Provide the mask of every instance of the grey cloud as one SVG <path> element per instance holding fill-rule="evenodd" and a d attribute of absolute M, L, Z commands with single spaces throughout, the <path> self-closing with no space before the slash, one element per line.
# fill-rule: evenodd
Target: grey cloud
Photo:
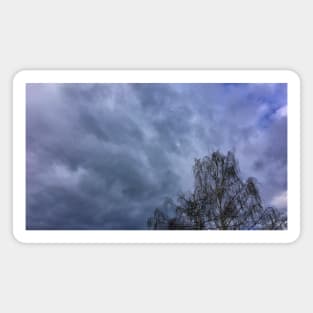
<path fill-rule="evenodd" d="M 272 197 L 286 189 L 286 118 L 275 118 L 275 111 L 285 104 L 284 86 L 249 85 L 187 84 L 32 84 L 27 86 L 27 228 L 111 229 L 143 229 L 147 218 L 155 208 L 161 205 L 166 197 L 175 198 L 178 193 L 190 190 L 193 185 L 192 167 L 194 158 L 203 156 L 217 149 L 224 151 L 235 149 L 244 176 L 256 176 L 260 182 L 265 201 L 269 203 Z M 278 175 L 272 177 L 274 169 Z"/>

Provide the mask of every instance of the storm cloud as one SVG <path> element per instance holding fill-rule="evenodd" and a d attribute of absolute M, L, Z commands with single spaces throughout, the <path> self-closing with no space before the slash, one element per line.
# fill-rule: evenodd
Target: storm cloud
<path fill-rule="evenodd" d="M 26 104 L 27 124 L 27 174 L 26 225 L 28 229 L 145 229 L 147 217 L 168 198 L 175 199 L 179 193 L 193 190 L 192 166 L 195 158 L 199 158 L 218 150 L 224 153 L 230 150 L 235 152 L 244 179 L 250 176 L 256 177 L 265 205 L 274 205 L 286 211 L 287 183 L 287 85 L 283 84 L 28 84 Z"/>

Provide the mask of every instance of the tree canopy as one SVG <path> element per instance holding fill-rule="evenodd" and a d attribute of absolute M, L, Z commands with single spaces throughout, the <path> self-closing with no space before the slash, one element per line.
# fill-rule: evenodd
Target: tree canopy
<path fill-rule="evenodd" d="M 150 229 L 158 230 L 272 230 L 281 230 L 287 228 L 287 216 L 278 209 L 271 207 L 264 207 L 257 185 L 256 179 L 250 177 L 245 181 L 241 179 L 238 163 L 233 153 L 229 151 L 226 156 L 216 150 L 211 156 L 207 156 L 201 159 L 196 159 L 193 167 L 194 181 L 194 191 L 179 195 L 175 203 L 170 200 L 166 201 L 174 207 L 174 217 L 170 216 L 159 208 L 155 209 L 153 216 L 148 219 L 147 224 Z"/>

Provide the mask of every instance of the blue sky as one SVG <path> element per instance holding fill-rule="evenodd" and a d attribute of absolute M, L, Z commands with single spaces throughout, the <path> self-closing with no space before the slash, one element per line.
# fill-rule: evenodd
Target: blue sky
<path fill-rule="evenodd" d="M 145 229 L 147 219 L 156 207 L 160 207 L 166 198 L 176 199 L 177 193 L 191 191 L 193 187 L 192 166 L 195 158 L 199 158 L 218 150 L 224 153 L 234 151 L 240 166 L 242 178 L 256 177 L 266 207 L 271 205 L 286 211 L 287 180 L 287 85 L 283 84 L 27 84 L 27 228 L 37 229 Z"/>

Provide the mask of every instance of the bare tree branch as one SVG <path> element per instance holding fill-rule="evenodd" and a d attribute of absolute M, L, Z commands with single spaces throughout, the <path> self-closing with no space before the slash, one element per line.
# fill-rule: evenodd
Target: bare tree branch
<path fill-rule="evenodd" d="M 201 159 L 195 159 L 193 170 L 195 181 L 193 193 L 179 195 L 174 218 L 170 218 L 159 209 L 156 209 L 153 217 L 149 218 L 147 226 L 151 229 L 188 229 L 199 230 L 208 229 L 231 230 L 279 230 L 287 228 L 287 219 L 286 215 L 274 208 L 264 208 L 262 202 L 255 178 L 248 178 L 245 182 L 240 178 L 240 174 L 238 163 L 235 158 L 234 154 L 230 151 L 226 156 L 217 151 Z"/>

